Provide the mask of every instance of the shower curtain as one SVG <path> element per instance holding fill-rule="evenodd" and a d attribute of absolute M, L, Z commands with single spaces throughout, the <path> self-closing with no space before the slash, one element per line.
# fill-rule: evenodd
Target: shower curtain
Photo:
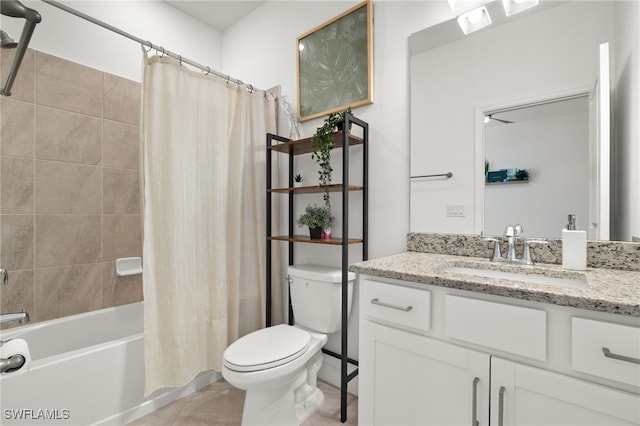
<path fill-rule="evenodd" d="M 265 252 L 266 241 L 265 178 L 266 172 L 265 133 L 276 131 L 276 103 L 272 96 L 265 96 L 219 78 L 190 70 L 171 58 L 144 55 L 143 108 L 144 230 L 143 257 L 145 369 L 147 395 L 160 388 L 180 386 L 190 382 L 199 372 L 212 369 L 220 371 L 224 349 L 238 337 L 264 326 L 265 306 Z M 274 301 L 281 300 L 275 287 Z"/>

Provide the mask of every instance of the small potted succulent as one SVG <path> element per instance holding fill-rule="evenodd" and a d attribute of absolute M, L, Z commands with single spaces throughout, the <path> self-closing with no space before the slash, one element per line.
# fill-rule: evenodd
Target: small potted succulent
<path fill-rule="evenodd" d="M 334 218 L 332 215 L 330 210 L 326 207 L 319 207 L 315 205 L 308 205 L 306 208 L 304 213 L 298 218 L 297 223 L 299 227 L 307 226 L 309 229 L 311 239 L 321 239 L 324 235 L 326 239 L 330 236 L 331 228 Z"/>
<path fill-rule="evenodd" d="M 304 176 L 300 173 L 298 173 L 294 175 L 294 187 L 300 187 L 302 186 L 304 181 Z"/>

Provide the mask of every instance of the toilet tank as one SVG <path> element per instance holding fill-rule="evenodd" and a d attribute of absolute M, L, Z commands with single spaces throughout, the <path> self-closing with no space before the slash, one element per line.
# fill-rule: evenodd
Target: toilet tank
<path fill-rule="evenodd" d="M 295 324 L 323 333 L 333 333 L 341 330 L 342 297 L 342 274 L 339 268 L 307 264 L 290 266 L 288 272 L 290 287 L 291 302 L 293 309 Z M 353 272 L 348 272 L 348 296 L 347 300 L 348 314 L 350 314 L 355 276 Z"/>

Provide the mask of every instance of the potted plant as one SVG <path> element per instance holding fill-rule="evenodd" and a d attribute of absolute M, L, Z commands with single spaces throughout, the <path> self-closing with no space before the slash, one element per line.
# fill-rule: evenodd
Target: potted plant
<path fill-rule="evenodd" d="M 351 113 L 350 106 L 345 112 L 339 113 L 331 113 L 325 119 L 323 125 L 317 128 L 315 133 L 311 140 L 311 146 L 315 149 L 311 157 L 317 162 L 320 167 L 319 174 L 319 185 L 325 189 L 323 197 L 327 209 L 330 210 L 329 186 L 332 180 L 331 153 L 334 143 L 334 135 L 339 124 L 344 123 L 344 113 Z"/>
<path fill-rule="evenodd" d="M 304 181 L 304 177 L 302 174 L 298 173 L 294 176 L 294 187 L 301 187 Z"/>
<path fill-rule="evenodd" d="M 308 205 L 306 208 L 304 213 L 298 218 L 297 223 L 299 227 L 307 226 L 309 229 L 311 239 L 321 239 L 323 232 L 327 233 L 328 229 L 330 234 L 330 228 L 334 218 L 331 214 L 330 209 L 325 206 L 323 207 L 319 207 L 315 205 Z"/>
<path fill-rule="evenodd" d="M 529 178 L 529 172 L 525 169 L 518 169 L 515 174 L 516 179 L 519 180 L 524 180 Z"/>

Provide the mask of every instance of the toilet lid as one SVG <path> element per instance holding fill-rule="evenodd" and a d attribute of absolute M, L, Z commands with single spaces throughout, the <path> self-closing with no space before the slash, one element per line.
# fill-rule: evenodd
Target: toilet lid
<path fill-rule="evenodd" d="M 288 325 L 278 325 L 253 332 L 237 340 L 226 349 L 223 356 L 225 366 L 231 370 L 238 371 L 260 371 L 287 363 L 302 355 L 307 349 L 310 344 L 311 336 L 308 332 Z"/>

